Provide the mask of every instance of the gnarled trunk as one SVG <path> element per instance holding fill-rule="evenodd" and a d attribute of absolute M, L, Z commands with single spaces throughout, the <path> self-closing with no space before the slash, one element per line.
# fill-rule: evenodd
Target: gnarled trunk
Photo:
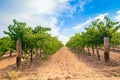
<path fill-rule="evenodd" d="M 32 64 L 33 58 L 32 48 L 30 51 L 30 61 Z"/>
<path fill-rule="evenodd" d="M 9 57 L 13 56 L 12 55 L 12 51 L 10 49 L 10 51 L 9 55 L 10 53 Z"/>
<path fill-rule="evenodd" d="M 94 52 L 94 45 L 92 45 L 92 47 L 93 57 L 93 59 L 95 55 Z"/>
<path fill-rule="evenodd" d="M 97 45 L 96 47 L 96 54 L 97 52 L 98 61 L 100 61 L 100 56 L 99 51 Z"/>
<path fill-rule="evenodd" d="M 42 50 L 40 48 L 40 57 L 41 59 Z"/>
<path fill-rule="evenodd" d="M 88 51 L 88 55 L 91 56 L 89 47 L 87 47 Z"/>

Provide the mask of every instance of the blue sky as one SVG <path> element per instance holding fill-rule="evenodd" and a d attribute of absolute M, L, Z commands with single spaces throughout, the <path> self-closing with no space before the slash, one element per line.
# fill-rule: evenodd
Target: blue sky
<path fill-rule="evenodd" d="M 52 35 L 53 36 L 58 36 L 59 40 L 60 40 L 64 43 L 66 43 L 69 39 L 69 37 L 73 36 L 75 32 L 80 32 L 84 31 L 84 27 L 86 27 L 93 21 L 98 18 L 102 20 L 105 15 L 109 16 L 112 20 L 119 21 L 120 21 L 120 0 L 81 0 L 0 0 L 0 37 L 2 37 L 4 36 L 3 32 L 5 29 L 6 31 L 9 24 L 12 24 L 12 20 L 15 19 L 19 21 L 25 22 L 30 26 L 34 28 L 35 27 L 38 25 L 41 25 L 47 27 L 49 27 L 53 30 L 50 32 Z"/>

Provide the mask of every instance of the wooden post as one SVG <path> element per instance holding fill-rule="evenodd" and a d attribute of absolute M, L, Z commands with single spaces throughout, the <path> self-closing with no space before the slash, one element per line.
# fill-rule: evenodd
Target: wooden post
<path fill-rule="evenodd" d="M 21 40 L 17 40 L 16 47 L 17 53 L 16 57 L 17 55 L 16 61 L 16 65 L 19 70 L 21 64 L 21 60 L 22 50 Z"/>
<path fill-rule="evenodd" d="M 104 37 L 104 58 L 106 63 L 110 62 L 109 61 L 109 37 Z"/>

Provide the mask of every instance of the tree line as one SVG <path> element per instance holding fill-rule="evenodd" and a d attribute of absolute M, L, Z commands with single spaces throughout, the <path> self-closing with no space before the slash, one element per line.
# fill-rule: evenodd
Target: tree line
<path fill-rule="evenodd" d="M 72 37 L 70 39 L 67 43 L 66 46 L 70 48 L 70 49 L 75 51 L 84 53 L 84 49 L 87 48 L 89 56 L 93 55 L 92 56 L 94 57 L 95 55 L 95 48 L 96 50 L 97 55 L 99 62 L 100 60 L 99 48 L 103 47 L 104 43 L 104 37 L 108 37 L 109 39 L 110 46 L 113 46 L 113 49 L 115 45 L 116 46 L 120 45 L 120 24 L 119 22 L 111 21 L 109 17 L 108 16 L 104 16 L 104 20 L 103 21 L 99 19 L 97 19 L 90 24 L 89 26 L 85 27 L 85 32 L 78 33 L 74 33 L 76 34 Z M 92 50 L 92 54 L 90 52 L 90 47 Z M 107 55 L 108 57 L 110 56 L 108 55 Z"/>

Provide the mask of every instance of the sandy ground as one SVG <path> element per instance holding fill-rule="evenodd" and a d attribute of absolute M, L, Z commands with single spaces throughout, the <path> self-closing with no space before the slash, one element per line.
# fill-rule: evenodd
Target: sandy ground
<path fill-rule="evenodd" d="M 105 64 L 104 61 L 103 57 L 103 53 L 102 49 L 100 52 L 101 57 L 101 61 L 99 62 L 97 61 L 97 57 L 93 58 L 86 53 L 78 55 L 70 51 L 69 50 L 67 47 L 63 47 L 55 54 L 51 56 L 50 56 L 48 60 L 44 61 L 38 59 L 34 59 L 32 66 L 26 62 L 24 60 L 22 63 L 22 73 L 20 77 L 18 77 L 18 80 L 120 80 L 120 53 L 113 53 L 111 52 L 112 59 L 110 64 Z M 12 70 L 15 70 L 15 56 L 12 56 L 14 57 L 7 59 L 9 58 L 5 58 L 1 60 L 0 61 L 0 80 L 9 80 L 8 75 L 7 73 Z"/>

